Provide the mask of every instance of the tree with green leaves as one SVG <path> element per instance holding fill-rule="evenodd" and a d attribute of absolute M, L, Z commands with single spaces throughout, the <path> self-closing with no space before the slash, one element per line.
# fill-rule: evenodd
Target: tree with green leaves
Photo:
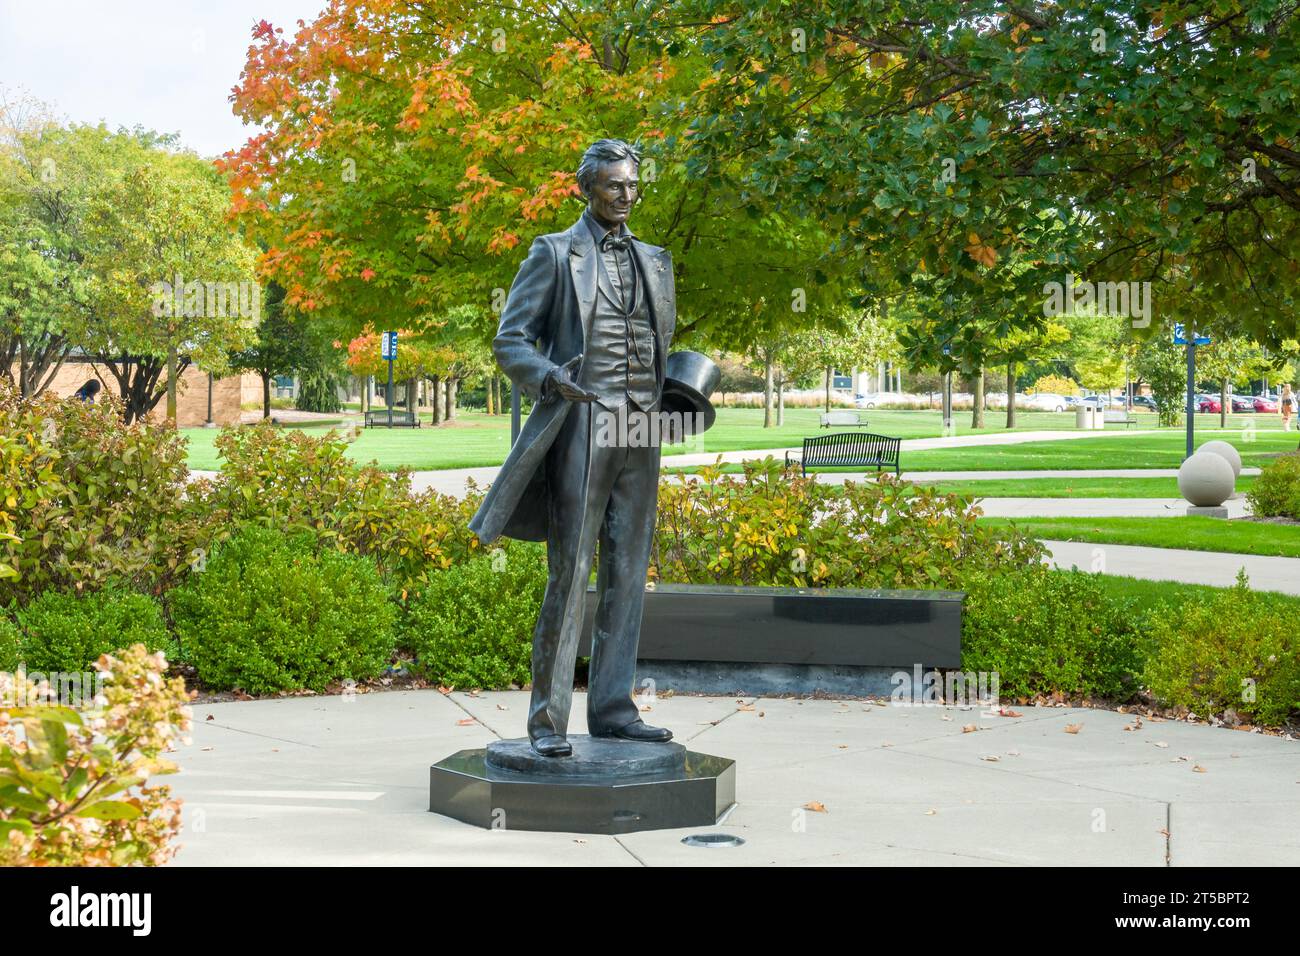
<path fill-rule="evenodd" d="M 145 416 L 166 396 L 167 418 L 175 422 L 178 381 L 186 368 L 194 362 L 215 373 L 226 371 L 229 353 L 241 349 L 252 339 L 261 309 L 261 289 L 254 276 L 254 251 L 225 221 L 228 196 L 222 178 L 210 164 L 191 153 L 170 151 L 171 139 L 141 132 L 117 135 L 124 155 L 119 172 L 89 199 L 85 217 L 90 310 L 95 320 L 87 325 L 83 341 L 86 350 L 101 357 L 119 389 L 128 423 Z"/>

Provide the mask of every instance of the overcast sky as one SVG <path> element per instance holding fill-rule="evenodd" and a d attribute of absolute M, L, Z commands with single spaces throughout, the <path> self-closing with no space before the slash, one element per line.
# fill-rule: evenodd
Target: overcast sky
<path fill-rule="evenodd" d="M 22 0 L 0 0 L 0 86 L 10 97 L 23 91 L 52 106 L 57 116 L 77 122 L 104 122 L 111 128 L 141 126 L 163 132 L 179 132 L 184 145 L 207 157 L 241 145 L 252 131 L 232 114 L 228 96 L 243 69 L 254 23 L 264 18 L 291 35 L 299 19 L 312 20 L 327 0 Z"/>

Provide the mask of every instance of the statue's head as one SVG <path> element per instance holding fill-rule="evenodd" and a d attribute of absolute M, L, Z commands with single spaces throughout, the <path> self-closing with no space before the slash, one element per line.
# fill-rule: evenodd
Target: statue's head
<path fill-rule="evenodd" d="M 592 144 L 584 154 L 577 171 L 577 179 L 580 190 L 588 202 L 591 213 L 601 222 L 610 226 L 618 226 L 626 221 L 639 196 L 638 178 L 640 155 L 636 147 L 622 140 L 602 139 Z"/>

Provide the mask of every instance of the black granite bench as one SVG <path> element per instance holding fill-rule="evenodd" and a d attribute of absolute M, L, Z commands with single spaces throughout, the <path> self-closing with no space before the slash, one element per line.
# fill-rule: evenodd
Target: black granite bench
<path fill-rule="evenodd" d="M 413 411 L 402 409 L 392 409 L 392 427 L 420 427 L 420 422 L 417 415 Z M 372 410 L 365 412 L 365 427 L 380 426 L 389 426 L 389 410 Z"/>
<path fill-rule="evenodd" d="M 809 468 L 819 466 L 860 466 L 892 467 L 899 474 L 900 439 L 868 433 L 839 433 L 804 438 L 802 455 L 798 460 L 802 473 L 805 477 Z M 787 466 L 792 463 L 790 452 L 786 452 L 785 458 Z"/>
<path fill-rule="evenodd" d="M 705 692 L 758 694 L 827 692 L 863 695 L 888 693 L 890 677 L 900 671 L 959 668 L 963 593 L 946 591 L 816 589 L 665 584 L 646 592 L 638 658 L 638 682 L 651 676 L 658 686 Z M 597 592 L 589 587 L 580 655 L 589 655 Z"/>

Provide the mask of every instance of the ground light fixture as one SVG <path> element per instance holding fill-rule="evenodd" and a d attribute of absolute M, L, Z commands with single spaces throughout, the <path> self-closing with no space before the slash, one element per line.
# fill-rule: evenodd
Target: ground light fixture
<path fill-rule="evenodd" d="M 685 845 L 693 847 L 716 848 L 725 848 L 743 846 L 746 840 L 737 836 L 723 833 L 707 833 L 703 834 L 695 834 L 685 837 L 680 841 Z"/>

